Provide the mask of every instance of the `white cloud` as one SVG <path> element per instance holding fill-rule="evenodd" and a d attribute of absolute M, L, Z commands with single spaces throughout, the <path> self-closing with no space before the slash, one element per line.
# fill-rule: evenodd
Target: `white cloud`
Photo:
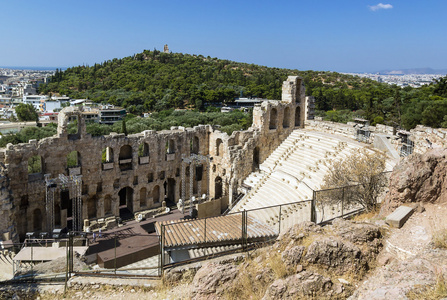
<path fill-rule="evenodd" d="M 371 6 L 368 6 L 371 11 L 375 11 L 383 9 L 391 9 L 394 7 L 390 4 L 386 4 L 380 3 L 379 4 Z"/>

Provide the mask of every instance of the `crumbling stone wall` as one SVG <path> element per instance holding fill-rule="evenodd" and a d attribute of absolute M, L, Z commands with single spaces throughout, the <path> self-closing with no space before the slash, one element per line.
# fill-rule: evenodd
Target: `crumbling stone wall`
<path fill-rule="evenodd" d="M 93 137 L 86 132 L 85 121 L 82 115 L 82 108 L 74 107 L 64 108 L 59 115 L 57 135 L 37 141 L 33 140 L 28 143 L 15 145 L 8 144 L 6 148 L 0 150 L 0 161 L 4 167 L 3 174 L 0 178 L 0 234 L 4 234 L 3 239 L 17 240 L 24 237 L 26 232 L 45 230 L 49 227 L 46 216 L 46 184 L 44 175 L 49 174 L 50 178 L 56 178 L 60 175 L 82 175 L 82 219 L 91 219 L 112 216 L 119 216 L 121 208 L 125 207 L 133 213 L 143 210 L 161 206 L 164 200 L 178 201 L 182 194 L 182 158 L 188 157 L 193 153 L 209 156 L 210 164 L 204 163 L 201 182 L 194 182 L 195 194 L 199 196 L 209 191 L 210 198 L 223 198 L 225 203 L 231 202 L 242 180 L 270 155 L 273 151 L 295 128 L 304 126 L 305 105 L 304 88 L 301 78 L 291 75 L 283 85 L 283 100 L 267 101 L 255 107 L 253 113 L 253 126 L 245 131 L 234 132 L 231 136 L 214 129 L 209 125 L 200 125 L 193 128 L 176 127 L 158 132 L 150 130 L 131 135 L 117 134 L 113 133 L 107 136 Z M 66 192 L 66 187 L 59 186 L 54 195 L 54 212 L 56 227 L 65 227 L 71 212 L 70 200 L 73 196 L 71 192 Z M 28 162 L 30 158 L 41 160 L 41 169 L 36 173 L 28 174 Z M 73 151 L 77 151 L 77 164 L 70 168 L 67 163 L 67 155 Z M 75 121 L 77 133 L 69 133 L 69 123 Z M 189 186 L 190 178 L 185 176 L 186 195 L 190 195 Z"/>

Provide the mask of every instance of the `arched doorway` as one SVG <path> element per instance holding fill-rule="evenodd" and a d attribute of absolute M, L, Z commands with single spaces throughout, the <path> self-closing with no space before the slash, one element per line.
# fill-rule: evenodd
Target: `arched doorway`
<path fill-rule="evenodd" d="M 106 195 L 104 198 L 104 212 L 105 216 L 112 214 L 112 200 L 110 195 Z"/>
<path fill-rule="evenodd" d="M 168 203 L 169 201 L 168 206 L 175 205 L 175 188 L 176 184 L 175 179 L 171 178 L 169 178 L 167 179 L 166 190 L 166 200 Z"/>
<path fill-rule="evenodd" d="M 148 190 L 144 187 L 140 189 L 140 208 L 148 206 L 147 205 L 146 197 L 147 191 Z"/>
<path fill-rule="evenodd" d="M 295 118 L 295 127 L 297 127 L 301 126 L 301 120 L 300 111 L 301 111 L 299 106 L 296 107 Z"/>
<path fill-rule="evenodd" d="M 215 194 L 214 198 L 217 199 L 221 198 L 222 196 L 222 178 L 218 176 L 218 177 L 215 178 Z"/>
<path fill-rule="evenodd" d="M 130 219 L 133 218 L 133 189 L 129 187 L 125 187 L 120 190 L 118 194 L 119 198 L 119 207 L 120 217 L 124 220 Z"/>

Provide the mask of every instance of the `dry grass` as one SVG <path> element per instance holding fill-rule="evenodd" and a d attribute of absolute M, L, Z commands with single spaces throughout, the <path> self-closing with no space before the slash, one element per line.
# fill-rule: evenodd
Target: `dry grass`
<path fill-rule="evenodd" d="M 432 300 L 443 299 L 447 297 L 447 282 L 443 274 L 439 273 L 437 277 L 436 284 L 432 285 L 428 285 L 417 287 L 407 293 L 407 297 L 412 300 Z"/>
<path fill-rule="evenodd" d="M 268 267 L 272 270 L 275 275 L 276 278 L 285 278 L 288 274 L 289 276 L 290 272 L 283 262 L 281 258 L 281 252 L 280 250 L 269 253 L 269 254 L 266 258 L 265 263 L 266 267 Z"/>
<path fill-rule="evenodd" d="M 233 285 L 227 288 L 222 296 L 225 299 L 233 300 L 240 299 L 261 299 L 264 295 L 267 288 L 271 281 L 269 278 L 255 278 L 258 271 L 259 265 L 254 261 L 254 257 L 250 257 L 240 268 L 240 271 Z M 260 255 L 264 258 L 265 252 L 260 253 Z"/>
<path fill-rule="evenodd" d="M 364 222 L 364 221 L 377 219 L 378 215 L 380 211 L 380 205 L 377 205 L 375 209 L 370 211 L 366 211 L 360 214 L 356 215 L 352 218 L 352 221 L 360 222 Z"/>
<path fill-rule="evenodd" d="M 436 248 L 447 249 L 447 228 L 444 228 L 433 232 L 432 235 L 432 241 L 434 245 Z"/>

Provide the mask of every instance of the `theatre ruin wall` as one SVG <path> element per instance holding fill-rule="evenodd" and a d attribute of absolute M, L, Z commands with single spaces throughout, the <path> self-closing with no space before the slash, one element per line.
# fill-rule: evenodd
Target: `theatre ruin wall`
<path fill-rule="evenodd" d="M 80 206 L 79 214 L 82 220 L 119 216 L 122 210 L 134 213 L 162 206 L 164 200 L 175 204 L 183 197 L 189 198 L 191 186 L 194 196 L 208 195 L 208 199 L 222 199 L 222 209 L 233 200 L 242 181 L 266 159 L 295 128 L 304 126 L 305 114 L 305 92 L 302 79 L 291 75 L 283 84 L 282 100 L 269 100 L 253 108 L 253 125 L 247 130 L 234 132 L 230 136 L 209 125 L 200 125 L 193 128 L 173 127 L 169 130 L 157 131 L 149 130 L 130 135 L 112 133 L 107 136 L 94 137 L 87 133 L 81 107 L 65 107 L 58 116 L 58 130 L 55 136 L 16 145 L 9 144 L 0 151 L 0 239 L 17 241 L 24 238 L 27 232 L 47 231 L 66 226 L 76 210 L 73 204 L 75 195 L 79 196 Z M 67 178 L 81 178 L 82 182 L 74 190 L 72 181 L 67 182 Z M 205 159 L 196 161 L 194 165 L 183 162 L 193 156 Z M 69 133 L 70 121 L 78 129 Z M 49 195 L 53 204 L 49 210 L 48 204 Z"/>

